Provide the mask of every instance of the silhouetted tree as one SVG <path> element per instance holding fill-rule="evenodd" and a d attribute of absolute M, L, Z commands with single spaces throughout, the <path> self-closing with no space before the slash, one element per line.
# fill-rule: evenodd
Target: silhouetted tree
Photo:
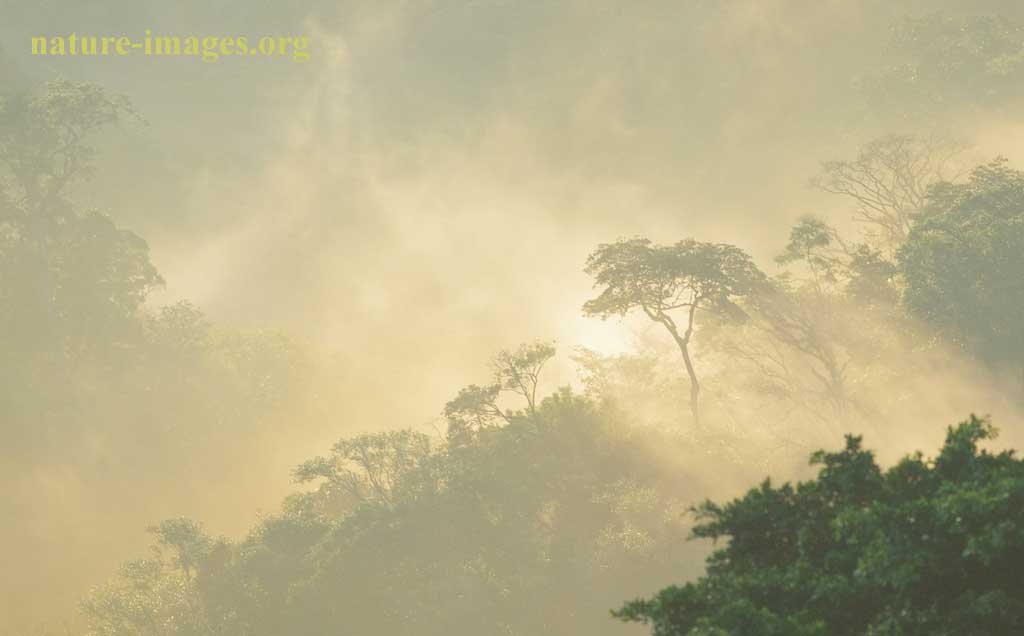
<path fill-rule="evenodd" d="M 526 399 L 526 413 L 533 416 L 536 411 L 536 397 L 542 369 L 555 354 L 555 345 L 546 341 L 520 345 L 515 351 L 501 350 L 491 361 L 493 383 L 483 386 L 471 385 L 460 390 L 456 397 L 444 405 L 443 414 L 448 426 L 448 440 L 460 444 L 465 443 L 479 432 L 503 424 L 511 423 L 512 411 L 502 409 L 498 402 L 502 392 L 512 392 Z"/>
<path fill-rule="evenodd" d="M 595 286 L 601 289 L 599 296 L 586 302 L 583 308 L 585 314 L 599 317 L 622 316 L 639 309 L 651 320 L 663 326 L 669 333 L 679 349 L 690 380 L 691 410 L 695 425 L 700 427 L 699 404 L 700 385 L 691 355 L 690 346 L 700 311 L 709 311 L 731 319 L 743 319 L 746 315 L 734 301 L 753 292 L 764 280 L 764 276 L 745 252 L 731 245 L 704 243 L 689 239 L 667 246 L 654 245 L 648 239 L 637 238 L 601 245 L 588 258 L 584 270 L 594 278 Z M 683 322 L 677 323 L 676 312 L 683 314 Z"/>

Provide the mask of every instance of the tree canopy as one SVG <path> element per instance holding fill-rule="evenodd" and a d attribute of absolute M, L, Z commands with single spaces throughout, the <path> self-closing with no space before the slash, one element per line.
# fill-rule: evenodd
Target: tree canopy
<path fill-rule="evenodd" d="M 496 633 L 540 635 L 606 631 L 614 626 L 606 611 L 629 591 L 688 571 L 703 548 L 685 542 L 683 493 L 674 493 L 673 483 L 696 483 L 675 461 L 651 456 L 649 447 L 679 448 L 678 438 L 629 427 L 616 412 L 564 389 L 538 402 L 535 411 L 510 414 L 508 424 L 482 430 L 469 441 L 455 445 L 432 445 L 424 435 L 407 430 L 351 436 L 338 442 L 330 456 L 303 463 L 294 474 L 299 483 L 316 485 L 289 496 L 281 513 L 262 518 L 242 541 L 231 543 L 208 536 L 196 522 L 174 518 L 156 526 L 153 556 L 127 564 L 116 578 L 97 590 L 83 605 L 91 636 L 150 636 L 236 634 L 258 636 L 378 633 L 417 636 Z"/>
<path fill-rule="evenodd" d="M 699 379 L 690 353 L 690 342 L 695 330 L 699 311 L 708 311 L 731 319 L 743 319 L 746 315 L 735 301 L 754 292 L 764 281 L 764 276 L 744 251 L 732 245 L 708 243 L 685 239 L 672 245 L 655 245 L 649 239 L 633 238 L 599 246 L 587 259 L 585 271 L 594 278 L 594 285 L 601 290 L 599 295 L 585 303 L 583 309 L 585 314 L 599 317 L 622 316 L 639 309 L 651 320 L 663 326 L 669 333 L 680 351 L 690 380 L 691 410 L 694 422 L 699 427 Z M 676 311 L 683 314 L 683 322 L 677 322 Z"/>
<path fill-rule="evenodd" d="M 903 298 L 909 312 L 937 326 L 967 349 L 994 363 L 1019 367 L 1024 361 L 1024 332 L 1019 324 L 1024 312 L 1024 173 L 1009 167 L 1003 158 L 975 169 L 966 183 L 938 183 L 931 189 L 927 208 L 899 252 L 899 263 L 906 285 Z"/>
<path fill-rule="evenodd" d="M 909 456 L 888 470 L 880 468 L 859 437 L 849 437 L 843 451 L 814 453 L 812 463 L 821 467 L 816 479 L 794 485 L 773 486 L 770 480 L 725 505 L 706 502 L 694 510 L 702 522 L 693 529 L 693 536 L 727 542 L 707 559 L 707 573 L 695 582 L 666 588 L 652 598 L 631 602 L 616 613 L 621 619 L 652 624 L 655 636 L 692 636 L 742 634 L 765 636 L 859 636 L 870 634 L 897 636 L 987 636 L 1019 634 L 1024 628 L 1024 583 L 1018 573 L 1024 552 L 1024 462 L 1009 451 L 992 455 L 978 445 L 995 434 L 989 422 L 973 418 L 948 431 L 944 447 L 936 458 L 927 461 L 919 454 Z"/>

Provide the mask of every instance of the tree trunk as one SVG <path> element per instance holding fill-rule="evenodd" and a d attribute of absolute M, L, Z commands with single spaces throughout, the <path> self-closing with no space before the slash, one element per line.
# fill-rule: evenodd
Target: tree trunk
<path fill-rule="evenodd" d="M 696 310 L 696 305 L 690 307 L 687 328 L 684 335 L 680 336 L 674 322 L 668 316 L 662 315 L 660 321 L 667 329 L 675 341 L 681 353 L 690 381 L 690 405 L 695 429 L 701 430 L 699 406 L 700 385 L 689 353 L 688 346 L 693 330 L 694 317 Z"/>
<path fill-rule="evenodd" d="M 700 430 L 699 403 L 699 397 L 700 387 L 688 350 L 688 343 L 677 340 L 691 384 L 690 391 L 690 401 L 691 411 L 695 427 Z"/>

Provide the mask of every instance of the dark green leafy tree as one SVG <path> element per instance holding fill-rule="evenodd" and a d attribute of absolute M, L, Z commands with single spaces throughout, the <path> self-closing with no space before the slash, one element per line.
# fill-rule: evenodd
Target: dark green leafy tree
<path fill-rule="evenodd" d="M 817 479 L 795 485 L 773 486 L 769 481 L 724 505 L 707 502 L 695 510 L 701 520 L 692 536 L 726 541 L 707 561 L 707 573 L 695 582 L 667 588 L 651 599 L 632 601 L 616 613 L 621 619 L 652 624 L 656 636 L 738 635 L 803 636 L 991 636 L 1019 634 L 1024 628 L 1024 583 L 1018 573 L 1024 554 L 1024 462 L 1009 451 L 995 454 L 979 449 L 979 443 L 995 435 L 987 421 L 974 418 L 948 431 L 944 447 L 933 461 L 918 454 L 906 458 L 888 470 L 882 470 L 858 437 L 848 437 L 845 449 L 835 453 L 815 452 L 811 462 L 820 467 Z"/>

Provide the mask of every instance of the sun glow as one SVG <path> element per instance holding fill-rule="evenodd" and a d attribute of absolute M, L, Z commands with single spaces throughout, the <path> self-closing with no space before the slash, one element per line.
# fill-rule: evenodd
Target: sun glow
<path fill-rule="evenodd" d="M 617 320 L 609 320 L 605 321 L 580 316 L 571 321 L 567 327 L 568 332 L 563 337 L 563 342 L 569 343 L 573 346 L 585 347 L 603 355 L 614 355 L 635 352 L 634 338 L 631 330 L 627 324 Z"/>

